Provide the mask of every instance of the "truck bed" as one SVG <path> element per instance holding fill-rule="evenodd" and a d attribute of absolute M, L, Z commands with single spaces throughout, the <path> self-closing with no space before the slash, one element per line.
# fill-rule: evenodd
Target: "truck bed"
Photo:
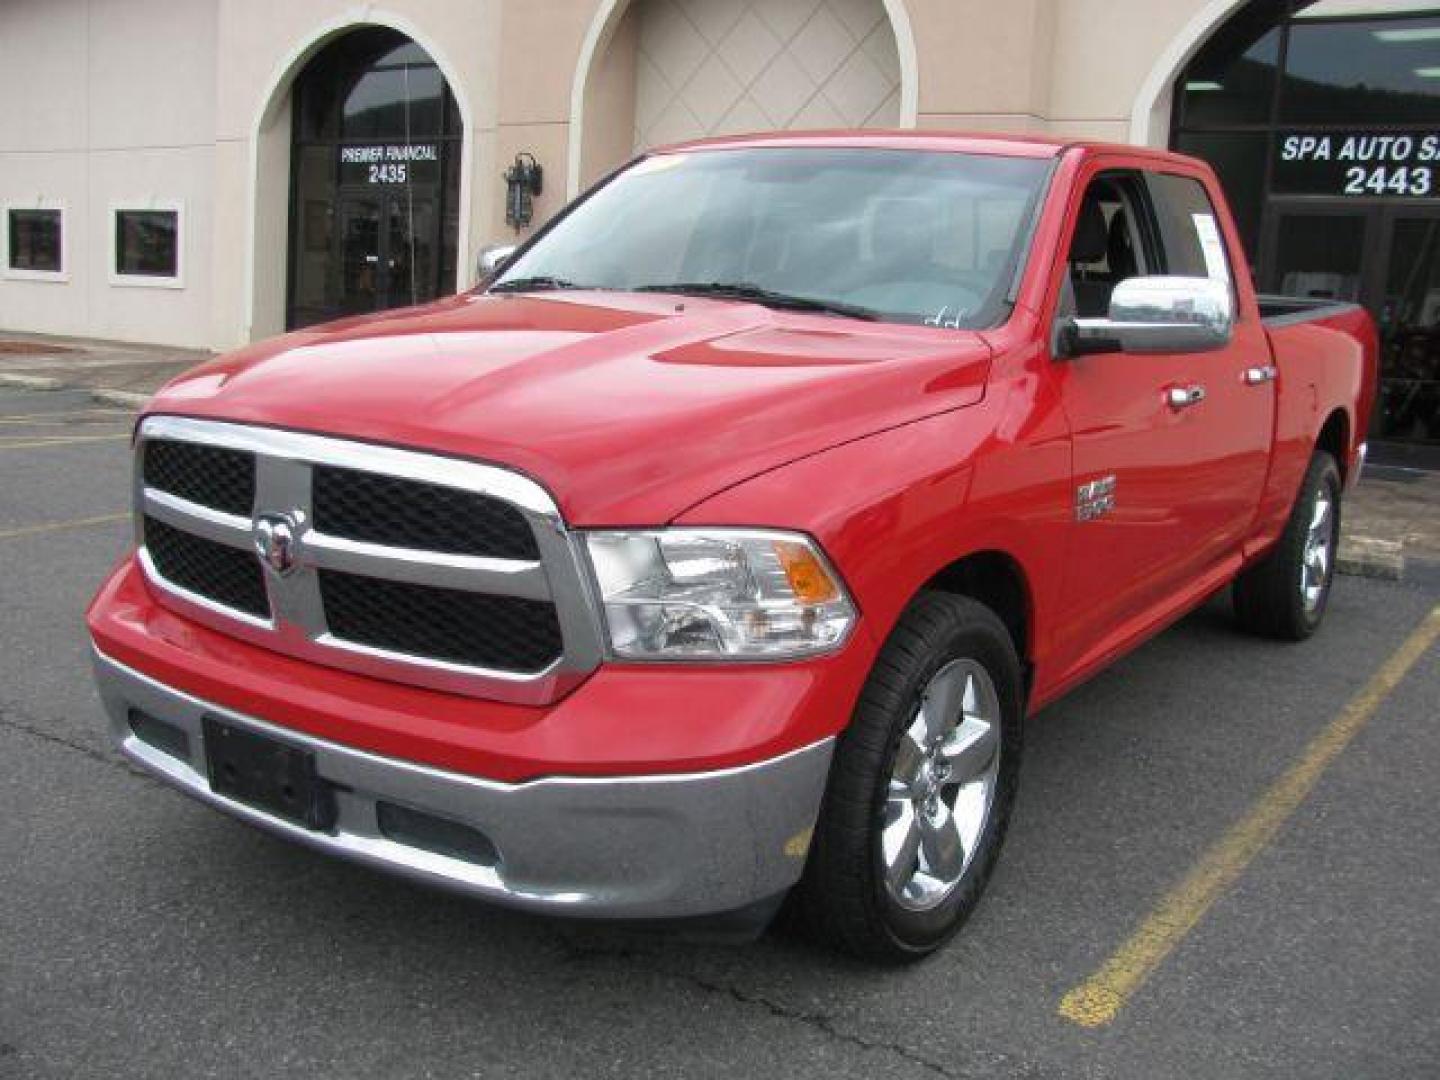
<path fill-rule="evenodd" d="M 1274 294 L 1256 296 L 1262 320 L 1267 326 L 1276 327 L 1296 323 L 1322 320 L 1359 307 L 1352 302 Z"/>
<path fill-rule="evenodd" d="M 1316 443 L 1316 428 L 1328 418 L 1315 412 L 1320 388 L 1329 388 L 1342 399 L 1356 402 L 1354 416 L 1362 425 L 1373 406 L 1378 346 L 1374 325 L 1364 308 L 1354 303 L 1285 296 L 1257 297 L 1278 378 L 1272 463 L 1260 519 L 1280 521 L 1293 500 Z M 1347 422 L 1334 450 L 1343 475 L 1351 477 L 1360 438 Z"/>

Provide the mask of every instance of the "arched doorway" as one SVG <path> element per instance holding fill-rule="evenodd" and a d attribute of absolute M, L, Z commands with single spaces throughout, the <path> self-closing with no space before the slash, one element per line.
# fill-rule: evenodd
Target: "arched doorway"
<path fill-rule="evenodd" d="M 464 125 L 452 91 L 434 59 L 417 43 L 394 29 L 369 25 L 334 37 L 307 63 L 294 82 L 285 323 L 291 329 L 342 316 L 425 302 L 455 289 L 460 215 L 460 179 Z"/>
<path fill-rule="evenodd" d="M 1172 147 L 1211 161 L 1228 191 L 1260 289 L 1358 302 L 1369 308 L 1380 327 L 1382 340 L 1381 396 L 1371 423 L 1372 436 L 1391 442 L 1440 444 L 1440 12 L 1434 5 L 1398 0 L 1357 3 L 1352 0 L 1251 0 L 1218 26 L 1180 72 L 1173 85 Z"/>
<path fill-rule="evenodd" d="M 742 0 L 722 5 L 699 0 L 605 0 L 585 42 L 572 96 L 570 189 L 572 193 L 649 146 L 706 136 L 770 130 L 836 127 L 897 127 L 915 124 L 915 46 L 899 0 Z"/>

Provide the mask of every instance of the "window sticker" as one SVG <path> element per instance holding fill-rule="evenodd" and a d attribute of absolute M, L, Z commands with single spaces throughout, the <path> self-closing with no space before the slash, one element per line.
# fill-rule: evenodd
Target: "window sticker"
<path fill-rule="evenodd" d="M 1230 276 L 1224 248 L 1214 216 L 1206 213 L 1191 214 L 1193 222 L 1202 251 L 1209 278 L 1229 283 Z"/>

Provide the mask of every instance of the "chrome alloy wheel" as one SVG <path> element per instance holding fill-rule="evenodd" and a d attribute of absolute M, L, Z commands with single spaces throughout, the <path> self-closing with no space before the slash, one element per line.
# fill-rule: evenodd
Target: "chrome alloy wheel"
<path fill-rule="evenodd" d="M 902 907 L 925 911 L 939 905 L 955 889 L 974 855 L 995 799 L 1000 752 L 1001 710 L 994 682 L 984 667 L 974 660 L 961 659 L 949 662 L 933 675 L 921 694 L 913 720 L 901 736 L 888 783 L 880 836 L 882 870 L 887 891 Z"/>
<path fill-rule="evenodd" d="M 1312 614 L 1318 609 L 1329 581 L 1330 568 L 1333 561 L 1336 538 L 1334 503 L 1331 494 L 1322 488 L 1317 495 L 1303 549 L 1301 573 L 1301 591 L 1306 614 Z"/>

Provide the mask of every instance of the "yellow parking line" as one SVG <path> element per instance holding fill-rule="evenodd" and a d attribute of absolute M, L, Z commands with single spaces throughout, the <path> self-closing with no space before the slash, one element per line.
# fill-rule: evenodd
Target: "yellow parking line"
<path fill-rule="evenodd" d="M 1274 836 L 1304 800 L 1324 771 L 1367 723 L 1408 672 L 1440 637 L 1440 609 L 1438 605 L 1331 723 L 1313 739 L 1299 759 L 1263 794 L 1242 820 L 1232 827 L 1161 901 L 1124 944 L 1089 978 L 1065 995 L 1058 1008 L 1059 1015 L 1079 1025 L 1092 1028 L 1108 1024 L 1155 969 L 1160 965 Z"/>
<path fill-rule="evenodd" d="M 127 513 L 115 513 L 65 521 L 44 523 L 5 530 L 0 530 L 0 540 L 8 539 L 112 523 L 129 519 L 131 515 Z"/>
<path fill-rule="evenodd" d="M 131 433 L 125 433 L 89 436 L 52 436 L 20 437 L 21 441 L 5 441 L 0 438 L 0 451 L 11 450 L 19 450 L 108 441 L 131 440 Z"/>

